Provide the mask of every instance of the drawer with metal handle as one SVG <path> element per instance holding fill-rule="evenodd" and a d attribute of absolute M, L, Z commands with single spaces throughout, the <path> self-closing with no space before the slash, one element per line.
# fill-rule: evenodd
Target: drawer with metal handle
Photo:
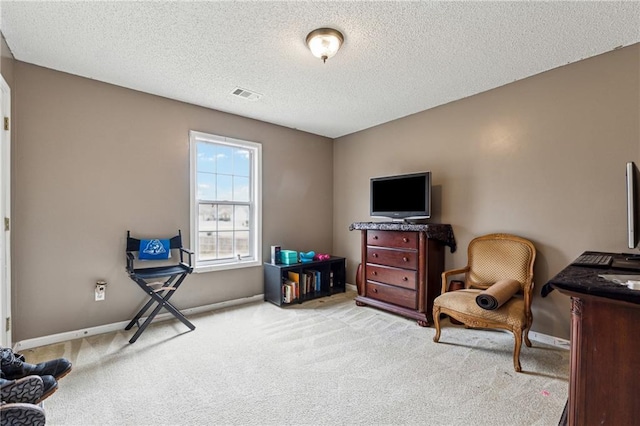
<path fill-rule="evenodd" d="M 382 284 L 381 283 L 367 282 L 365 292 L 367 297 L 390 303 L 410 309 L 417 309 L 417 292 L 393 286 Z"/>
<path fill-rule="evenodd" d="M 409 231 L 405 232 L 392 232 L 372 230 L 367 231 L 367 245 L 371 246 L 371 245 L 395 248 L 418 250 L 418 232 L 413 232 Z"/>
<path fill-rule="evenodd" d="M 366 266 L 366 280 L 371 281 L 375 281 L 393 285 L 413 290 L 416 290 L 417 275 L 417 271 L 382 266 L 368 263 Z"/>
<path fill-rule="evenodd" d="M 389 249 L 373 246 L 369 246 L 367 249 L 367 263 L 371 263 L 408 269 L 417 270 L 418 264 L 418 252 L 416 251 Z"/>

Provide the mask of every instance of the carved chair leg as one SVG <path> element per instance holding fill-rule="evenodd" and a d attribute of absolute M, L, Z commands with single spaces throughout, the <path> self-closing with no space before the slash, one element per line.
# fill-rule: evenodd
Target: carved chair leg
<path fill-rule="evenodd" d="M 434 342 L 438 342 L 440 337 L 440 307 L 434 305 L 433 312 L 433 318 L 434 326 L 436 330 L 436 332 L 433 339 Z"/>
<path fill-rule="evenodd" d="M 528 335 L 529 329 L 531 327 L 527 327 L 524 331 L 524 341 L 527 347 L 532 347 L 532 344 L 530 340 Z"/>
<path fill-rule="evenodd" d="M 522 335 L 523 333 L 521 329 L 514 329 L 513 332 L 515 340 L 514 354 L 513 357 L 514 368 L 517 373 L 522 371 L 519 359 L 520 352 L 522 344 Z"/>
<path fill-rule="evenodd" d="M 528 334 L 532 324 L 532 316 L 530 313 L 528 317 L 528 321 L 527 325 L 524 330 L 524 340 L 527 347 L 532 347 L 531 340 L 530 342 Z"/>

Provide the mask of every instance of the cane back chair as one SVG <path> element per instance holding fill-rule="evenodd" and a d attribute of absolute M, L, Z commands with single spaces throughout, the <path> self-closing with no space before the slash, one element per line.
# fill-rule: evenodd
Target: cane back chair
<path fill-rule="evenodd" d="M 468 328 L 491 328 L 504 329 L 512 332 L 515 339 L 513 362 L 515 371 L 521 372 L 519 357 L 523 338 L 526 345 L 532 347 L 528 335 L 533 319 L 531 311 L 534 284 L 533 279 L 533 268 L 537 251 L 530 241 L 514 235 L 498 233 L 477 237 L 470 242 L 468 248 L 468 265 L 463 268 L 442 272 L 442 286 L 441 295 L 434 300 L 433 317 L 436 330 L 434 341 L 439 342 L 441 331 L 440 315 L 445 314 L 461 322 Z M 475 299 L 480 293 L 499 281 L 507 279 L 517 280 L 520 285 L 520 290 L 504 304 L 493 310 L 481 308 Z M 464 288 L 456 291 L 448 291 L 448 281 L 450 277 L 464 274 Z"/>

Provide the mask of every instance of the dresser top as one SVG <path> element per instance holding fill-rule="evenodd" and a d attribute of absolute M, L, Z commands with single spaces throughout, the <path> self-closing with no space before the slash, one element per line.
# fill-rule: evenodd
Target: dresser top
<path fill-rule="evenodd" d="M 451 254 L 456 251 L 456 242 L 451 224 L 439 224 L 435 223 L 421 224 L 416 224 L 401 222 L 354 222 L 349 227 L 349 231 L 358 230 L 364 231 L 369 230 L 396 231 L 414 231 L 426 233 L 427 238 L 437 240 L 450 247 Z"/>

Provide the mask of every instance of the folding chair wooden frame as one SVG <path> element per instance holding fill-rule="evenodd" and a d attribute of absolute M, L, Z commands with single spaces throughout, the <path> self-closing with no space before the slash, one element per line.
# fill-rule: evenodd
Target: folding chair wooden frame
<path fill-rule="evenodd" d="M 150 300 L 143 306 L 125 328 L 125 330 L 131 329 L 134 325 L 138 325 L 138 329 L 128 343 L 134 343 L 163 307 L 190 329 L 194 330 L 195 326 L 176 308 L 169 301 L 186 277 L 193 271 L 192 262 L 193 252 L 183 247 L 180 229 L 178 234 L 169 240 L 170 250 L 179 250 L 179 263 L 175 264 L 143 268 L 135 268 L 134 265 L 136 257 L 135 253 L 139 252 L 141 240 L 130 236 L 130 231 L 127 231 L 127 239 L 126 258 L 127 262 L 126 269 L 130 278 L 144 291 L 150 296 Z M 141 326 L 139 321 L 147 311 L 156 302 L 157 306 L 153 309 Z M 164 282 L 156 280 L 165 278 Z"/>

